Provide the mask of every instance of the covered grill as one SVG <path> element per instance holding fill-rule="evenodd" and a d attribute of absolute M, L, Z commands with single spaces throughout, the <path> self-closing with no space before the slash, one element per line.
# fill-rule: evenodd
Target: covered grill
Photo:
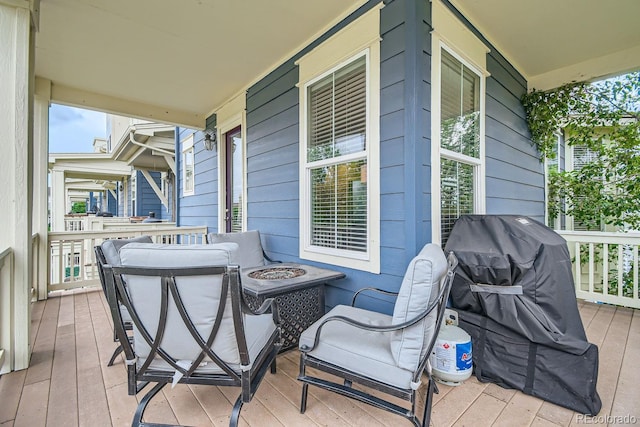
<path fill-rule="evenodd" d="M 451 305 L 459 312 L 460 326 L 470 334 L 473 340 L 475 373 L 479 380 L 493 382 L 507 388 L 513 388 L 585 414 L 598 414 L 601 404 L 596 388 L 598 365 L 598 348 L 587 341 L 577 306 L 569 252 L 565 240 L 551 229 L 527 217 L 503 215 L 469 215 L 458 218 L 446 245 L 446 251 L 453 251 L 459 260 L 456 277 L 451 292 Z"/>

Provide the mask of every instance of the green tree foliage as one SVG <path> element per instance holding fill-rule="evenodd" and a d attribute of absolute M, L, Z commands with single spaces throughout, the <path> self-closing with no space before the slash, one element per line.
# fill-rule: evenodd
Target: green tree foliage
<path fill-rule="evenodd" d="M 72 213 L 86 213 L 86 203 L 84 202 L 74 202 L 71 209 Z"/>
<path fill-rule="evenodd" d="M 533 90 L 522 97 L 532 138 L 541 153 L 541 159 L 555 157 L 554 146 L 557 140 L 555 134 L 560 129 L 565 129 L 566 142 L 570 145 L 586 147 L 593 154 L 592 159 L 578 170 L 555 172 L 550 175 L 549 190 L 549 211 L 552 218 L 562 213 L 573 216 L 576 220 L 586 224 L 599 224 L 602 220 L 609 224 L 640 229 L 640 71 L 619 77 L 594 83 L 572 83 L 547 92 Z"/>

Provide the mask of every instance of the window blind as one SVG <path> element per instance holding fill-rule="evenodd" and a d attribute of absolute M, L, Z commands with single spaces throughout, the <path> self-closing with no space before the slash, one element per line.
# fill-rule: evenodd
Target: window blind
<path fill-rule="evenodd" d="M 358 152 L 366 150 L 366 58 L 362 57 L 347 66 L 325 77 L 308 88 L 308 123 L 307 158 L 310 162 Z"/>
<path fill-rule="evenodd" d="M 362 252 L 367 252 L 367 201 L 366 160 L 343 163 L 311 169 L 311 244 L 317 246 Z"/>
<path fill-rule="evenodd" d="M 463 163 L 448 159 L 442 158 L 441 161 L 441 242 L 444 247 L 457 218 L 464 214 L 474 214 L 474 190 L 473 165 Z"/>
<path fill-rule="evenodd" d="M 479 157 L 480 135 L 480 77 L 445 50 L 442 50 L 441 71 L 441 147 L 477 158 Z"/>

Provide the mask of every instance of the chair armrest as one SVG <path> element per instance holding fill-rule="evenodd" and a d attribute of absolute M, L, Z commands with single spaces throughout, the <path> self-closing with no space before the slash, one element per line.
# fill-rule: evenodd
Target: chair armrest
<path fill-rule="evenodd" d="M 262 304 L 258 308 L 254 310 L 248 305 L 243 296 L 242 301 L 242 311 L 247 314 L 252 315 L 261 315 L 270 312 L 273 314 L 273 318 L 274 322 L 278 325 L 280 323 L 280 319 L 278 307 L 275 298 L 269 298 L 264 300 Z"/>
<path fill-rule="evenodd" d="M 366 288 L 359 289 L 354 295 L 352 299 L 351 306 L 354 307 L 355 305 L 356 299 L 362 292 L 369 291 L 373 291 L 387 295 L 397 296 L 398 294 L 397 292 L 393 292 L 371 287 L 364 287 Z"/>
<path fill-rule="evenodd" d="M 310 348 L 306 346 L 301 347 L 299 350 L 306 353 L 313 350 L 318 344 L 321 331 L 325 324 L 332 321 L 339 321 L 345 323 L 354 327 L 374 332 L 379 332 L 383 333 L 387 332 L 391 332 L 404 329 L 413 325 L 422 320 L 436 308 L 446 292 L 448 292 L 448 286 L 442 286 L 438 296 L 425 310 L 412 319 L 399 324 L 384 326 L 376 326 L 359 322 L 344 316 L 331 316 L 325 319 L 321 323 L 316 331 L 313 347 Z"/>
<path fill-rule="evenodd" d="M 267 313 L 274 303 L 276 299 L 270 298 L 264 300 L 260 307 L 256 309 L 252 309 L 246 302 L 243 297 L 242 302 L 243 302 L 242 307 L 243 312 L 252 315 L 259 315 Z"/>

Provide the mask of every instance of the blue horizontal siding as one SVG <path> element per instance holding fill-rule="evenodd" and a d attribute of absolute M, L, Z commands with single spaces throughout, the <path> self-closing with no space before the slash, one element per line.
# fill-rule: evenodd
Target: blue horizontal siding
<path fill-rule="evenodd" d="M 349 302 L 355 290 L 365 285 L 397 291 L 408 262 L 423 245 L 431 240 L 431 18 L 430 3 L 419 0 L 394 0 L 380 10 L 380 139 L 381 273 L 377 275 L 342 267 L 326 266 L 344 272 L 347 277 L 328 286 L 326 302 L 328 306 Z M 299 262 L 300 230 L 299 195 L 299 97 L 297 60 L 378 2 L 369 1 L 355 13 L 320 37 L 248 89 L 246 96 L 247 228 L 260 230 L 267 253 L 277 259 Z M 524 78 L 492 47 L 486 65 L 491 74 L 486 84 L 486 196 L 488 213 L 516 213 L 539 218 L 544 213 L 544 176 L 535 148 L 531 144 L 519 98 L 527 90 Z M 201 150 L 202 133 L 196 133 L 196 196 L 180 197 L 181 225 L 209 225 L 212 232 L 216 229 L 218 206 L 217 154 Z M 392 300 L 382 297 L 365 297 L 365 304 L 379 311 L 391 312 Z"/>
<path fill-rule="evenodd" d="M 167 216 L 168 212 L 153 189 L 150 184 L 141 172 L 138 171 L 136 180 L 138 189 L 136 196 L 137 211 L 139 216 L 147 216 L 150 212 L 154 212 L 155 216 L 160 219 Z M 156 185 L 160 188 L 160 172 L 148 172 Z"/>
<path fill-rule="evenodd" d="M 184 190 L 182 152 L 183 147 L 181 143 L 175 154 L 181 157 L 178 161 L 178 181 L 179 226 L 207 226 L 209 232 L 218 232 L 218 166 L 217 152 L 204 150 L 203 142 L 204 138 L 203 132 L 187 129 L 180 129 L 179 142 L 194 133 L 194 166 L 195 170 L 194 177 L 194 195 L 184 196 Z M 209 126 L 215 126 L 215 118 L 208 119 Z"/>
<path fill-rule="evenodd" d="M 487 214 L 511 214 L 526 215 L 538 220 L 544 219 L 544 170 L 537 151 L 531 142 L 524 111 L 520 98 L 526 91 L 526 85 L 513 68 L 498 54 L 492 51 L 487 58 L 487 65 L 490 76 L 487 80 L 486 111 L 486 204 Z"/>

